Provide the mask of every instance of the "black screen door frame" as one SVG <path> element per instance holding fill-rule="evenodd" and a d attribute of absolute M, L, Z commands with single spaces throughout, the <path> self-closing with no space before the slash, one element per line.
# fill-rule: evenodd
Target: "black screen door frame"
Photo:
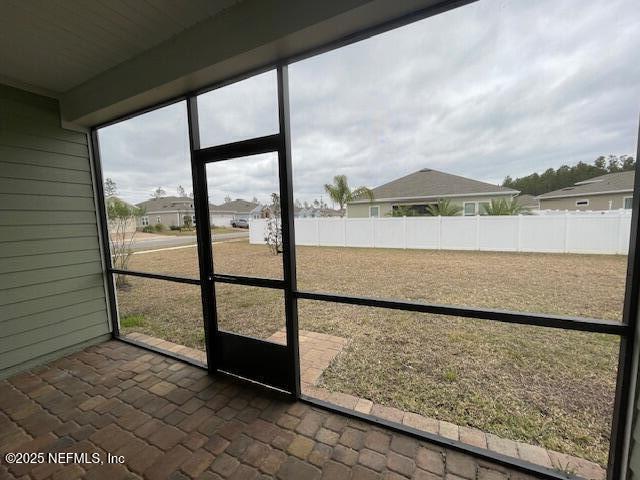
<path fill-rule="evenodd" d="M 288 70 L 286 65 L 279 65 L 277 69 L 277 86 L 279 131 L 275 134 L 201 149 L 199 134 L 197 96 L 187 98 L 187 104 L 196 224 L 208 228 L 197 228 L 200 280 L 203 307 L 208 368 L 211 372 L 224 372 L 239 376 L 289 393 L 296 398 L 300 395 L 300 379 L 297 310 L 295 245 L 291 150 Z M 215 273 L 210 223 L 206 164 L 270 152 L 276 152 L 278 157 L 279 190 L 282 222 L 283 280 Z M 286 346 L 271 342 L 221 330 L 218 327 L 215 286 L 216 282 L 283 290 L 284 295 L 286 335 Z"/>

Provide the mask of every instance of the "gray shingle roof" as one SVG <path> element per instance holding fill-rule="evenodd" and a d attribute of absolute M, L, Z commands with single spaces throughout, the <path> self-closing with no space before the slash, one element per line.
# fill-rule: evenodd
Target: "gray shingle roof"
<path fill-rule="evenodd" d="M 629 171 L 617 172 L 595 177 L 585 181 L 578 182 L 573 186 L 545 193 L 538 196 L 539 199 L 552 198 L 558 198 L 600 193 L 621 191 L 622 192 L 632 192 L 634 181 L 634 170 Z"/>
<path fill-rule="evenodd" d="M 537 198 L 535 196 L 528 194 L 521 194 L 516 197 L 517 203 L 524 207 L 534 208 L 537 208 L 539 205 Z"/>
<path fill-rule="evenodd" d="M 220 205 L 210 205 L 210 213 L 236 213 L 240 214 L 245 213 L 249 213 L 256 208 L 259 204 L 241 199 L 237 199 L 230 202 L 224 203 Z"/>
<path fill-rule="evenodd" d="M 168 211 L 185 210 L 193 210 L 193 199 L 189 197 L 183 197 L 167 196 L 169 197 L 154 198 L 137 204 L 138 207 L 144 208 L 147 213 L 154 212 Z"/>
<path fill-rule="evenodd" d="M 468 178 L 431 169 L 425 168 L 380 186 L 373 189 L 374 199 L 419 198 L 435 198 L 461 195 L 486 194 L 518 194 L 516 190 Z"/>

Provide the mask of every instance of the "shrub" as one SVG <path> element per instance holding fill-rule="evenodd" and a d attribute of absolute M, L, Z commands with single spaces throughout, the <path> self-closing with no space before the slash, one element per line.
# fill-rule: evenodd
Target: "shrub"
<path fill-rule="evenodd" d="M 528 209 L 519 204 L 517 198 L 510 199 L 512 200 L 500 199 L 499 200 L 493 199 L 491 200 L 490 204 L 484 207 L 484 213 L 487 215 L 510 215 L 529 214 L 530 212 Z"/>
<path fill-rule="evenodd" d="M 142 232 L 147 233 L 153 233 L 155 231 L 154 227 L 147 225 L 142 228 Z"/>
<path fill-rule="evenodd" d="M 165 228 L 163 224 L 159 223 L 155 225 L 154 228 L 156 232 L 160 232 L 164 230 Z"/>
<path fill-rule="evenodd" d="M 111 250 L 113 267 L 125 271 L 132 252 L 131 248 L 136 231 L 129 233 L 131 227 L 135 227 L 137 220 L 144 214 L 144 210 L 129 204 L 115 197 L 106 198 L 107 215 L 109 227 L 109 239 Z M 116 286 L 119 287 L 126 285 L 126 277 L 116 273 Z"/>
<path fill-rule="evenodd" d="M 430 204 L 427 208 L 428 213 L 432 216 L 456 216 L 462 212 L 462 206 L 454 204 L 451 204 L 450 200 L 446 199 L 439 199 L 436 204 Z"/>
<path fill-rule="evenodd" d="M 178 226 L 172 225 L 169 227 L 171 231 L 179 231 L 182 229 Z"/>

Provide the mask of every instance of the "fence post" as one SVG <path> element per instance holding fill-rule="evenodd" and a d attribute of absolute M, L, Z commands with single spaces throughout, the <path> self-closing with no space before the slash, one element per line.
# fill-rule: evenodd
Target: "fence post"
<path fill-rule="evenodd" d="M 616 241 L 617 247 L 617 252 L 615 253 L 622 254 L 629 253 L 625 251 L 623 242 L 624 238 L 622 234 L 622 228 L 624 223 L 623 220 L 626 215 L 625 210 L 620 210 L 618 214 L 617 243 Z"/>
<path fill-rule="evenodd" d="M 565 216 L 564 237 L 564 249 L 563 253 L 568 253 L 569 229 L 569 218 L 570 216 L 568 210 L 565 210 Z"/>
<path fill-rule="evenodd" d="M 438 250 L 441 250 L 442 248 L 442 216 L 440 215 L 438 215 Z"/>
<path fill-rule="evenodd" d="M 345 248 L 347 245 L 347 217 L 342 217 L 343 221 L 343 244 Z"/>
<path fill-rule="evenodd" d="M 517 225 L 517 243 L 516 248 L 517 252 L 521 252 L 522 250 L 521 244 L 522 230 L 522 214 L 518 214 Z"/>
<path fill-rule="evenodd" d="M 476 251 L 480 251 L 480 216 L 481 218 L 480 214 L 476 215 Z"/>
<path fill-rule="evenodd" d="M 319 217 L 315 217 L 316 223 L 315 221 L 316 241 L 317 246 L 320 246 L 320 237 L 319 232 L 320 228 L 319 223 Z"/>
<path fill-rule="evenodd" d="M 370 221 L 371 221 L 372 240 L 372 246 L 374 249 L 376 245 L 375 238 L 375 217 L 371 217 Z"/>
<path fill-rule="evenodd" d="M 403 216 L 403 248 L 406 249 L 407 249 L 407 217 L 405 216 Z"/>

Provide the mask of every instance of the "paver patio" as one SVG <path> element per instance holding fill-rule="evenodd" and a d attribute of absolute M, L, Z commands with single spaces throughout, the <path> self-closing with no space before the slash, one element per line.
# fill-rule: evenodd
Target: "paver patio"
<path fill-rule="evenodd" d="M 259 478 L 298 479 L 416 479 L 523 480 L 531 477 L 471 457 L 355 420 L 310 407 L 256 387 L 221 376 L 211 377 L 204 370 L 122 342 L 109 341 L 0 382 L 0 452 L 39 452 L 100 453 L 104 459 L 107 453 L 124 456 L 124 463 L 20 464 L 0 464 L 0 478 L 51 479 L 122 479 L 126 478 L 171 479 L 255 479 Z"/>
<path fill-rule="evenodd" d="M 316 386 L 323 372 L 347 344 L 348 340 L 338 336 L 299 330 L 301 384 L 302 394 L 326 401 L 357 412 L 367 414 L 398 423 L 426 432 L 436 434 L 474 446 L 488 449 L 497 453 L 521 459 L 544 467 L 573 472 L 581 477 L 596 480 L 604 480 L 607 472 L 598 464 L 576 457 L 490 434 L 474 428 L 467 427 L 374 403 L 367 399 L 329 390 Z M 130 333 L 127 337 L 169 352 L 180 354 L 200 363 L 206 361 L 204 352 L 138 333 Z M 268 340 L 284 344 L 286 340 L 286 330 L 282 329 L 273 334 Z"/>

